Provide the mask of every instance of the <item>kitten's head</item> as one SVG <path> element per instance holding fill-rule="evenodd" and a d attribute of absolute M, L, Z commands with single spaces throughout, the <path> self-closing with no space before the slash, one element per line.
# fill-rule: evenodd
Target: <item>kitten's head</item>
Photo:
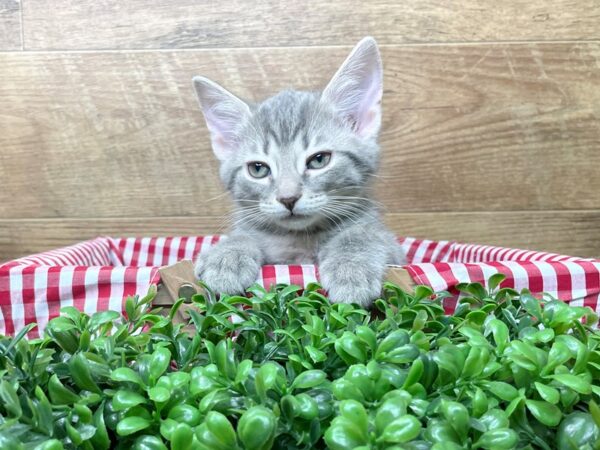
<path fill-rule="evenodd" d="M 381 121 L 382 71 L 381 59 L 374 38 L 364 38 L 354 49 L 321 93 L 294 91 L 284 91 L 258 104 L 247 103 L 205 77 L 194 77 L 194 85 L 210 134 L 214 152 L 221 163 L 220 176 L 237 203 L 236 218 L 240 224 L 262 228 L 285 230 L 302 230 L 334 225 L 346 220 L 354 220 L 369 203 L 366 192 L 378 164 L 379 149 L 377 139 Z"/>

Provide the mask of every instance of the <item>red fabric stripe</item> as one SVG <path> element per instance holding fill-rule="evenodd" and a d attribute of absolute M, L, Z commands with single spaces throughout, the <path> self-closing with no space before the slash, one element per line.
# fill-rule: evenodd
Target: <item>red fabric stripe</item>
<path fill-rule="evenodd" d="M 98 292 L 97 311 L 104 311 L 109 309 L 109 301 L 111 297 L 112 285 L 111 281 L 111 277 L 112 267 L 100 267 L 98 274 Z"/>
<path fill-rule="evenodd" d="M 428 244 L 426 251 L 424 253 L 422 260 L 425 263 L 432 262 L 432 255 L 436 248 L 438 248 L 439 244 L 438 242 L 433 241 Z"/>
<path fill-rule="evenodd" d="M 527 272 L 528 278 L 529 290 L 533 293 L 542 293 L 544 290 L 544 281 L 543 276 L 539 268 L 532 263 L 524 263 L 523 266 Z"/>
<path fill-rule="evenodd" d="M 48 310 L 49 320 L 50 320 L 56 317 L 60 314 L 60 310 L 61 302 L 59 287 L 60 281 L 60 274 L 63 269 L 64 268 L 55 266 L 48 269 L 47 296 Z"/>
<path fill-rule="evenodd" d="M 418 240 L 413 241 L 408 250 L 406 253 L 406 260 L 407 260 L 409 264 L 413 261 L 415 253 L 422 241 L 417 239 Z"/>
<path fill-rule="evenodd" d="M 22 275 L 22 294 L 23 302 L 24 324 L 27 325 L 31 323 L 37 322 L 37 319 L 34 305 L 35 301 L 34 276 L 36 268 L 35 266 L 27 266 L 23 268 Z"/>
<path fill-rule="evenodd" d="M 600 292 L 600 274 L 597 269 L 595 265 L 590 262 L 586 261 L 574 261 L 583 268 L 585 273 L 586 289 L 587 294 L 584 300 L 584 306 L 588 306 L 595 310 L 596 310 L 598 301 L 598 296 Z"/>
<path fill-rule="evenodd" d="M 289 268 L 290 284 L 298 285 L 299 286 L 304 287 L 304 275 L 302 270 L 302 266 L 298 265 L 290 265 Z"/>
<path fill-rule="evenodd" d="M 558 297 L 563 300 L 573 300 L 572 280 L 572 276 L 567 266 L 559 262 L 550 263 L 554 269 L 556 273 L 557 287 Z"/>
<path fill-rule="evenodd" d="M 200 249 L 203 243 L 205 238 L 201 237 L 197 238 L 192 255 L 192 260 L 195 261 L 200 251 Z"/>
<path fill-rule="evenodd" d="M 180 241 L 179 248 L 177 254 L 177 260 L 179 261 L 185 258 L 185 250 L 187 245 L 188 237 L 182 237 Z"/>
<path fill-rule="evenodd" d="M 8 264 L 0 267 L 0 307 L 4 320 L 4 331 L 7 336 L 10 336 L 14 334 L 14 324 L 12 316 L 12 306 L 10 288 L 10 272 L 11 268 Z"/>
<path fill-rule="evenodd" d="M 169 264 L 169 257 L 173 238 L 171 237 L 167 237 L 164 242 L 161 265 L 162 266 Z"/>
<path fill-rule="evenodd" d="M 514 275 L 511 269 L 505 265 L 501 262 L 496 261 L 492 261 L 487 263 L 488 265 L 493 267 L 500 273 L 504 274 L 506 278 L 500 285 L 503 288 L 513 288 L 514 290 L 515 284 Z"/>
<path fill-rule="evenodd" d="M 268 290 L 274 285 L 277 284 L 275 267 L 272 265 L 263 266 L 261 273 L 264 288 Z"/>
<path fill-rule="evenodd" d="M 84 266 L 75 266 L 73 273 L 72 287 L 71 287 L 73 302 L 73 306 L 79 310 L 83 311 L 85 303 L 85 297 L 86 293 L 85 284 L 85 274 L 88 268 Z"/>
<path fill-rule="evenodd" d="M 131 266 L 138 266 L 140 247 L 141 249 L 141 239 L 135 239 L 132 251 L 131 263 Z"/>

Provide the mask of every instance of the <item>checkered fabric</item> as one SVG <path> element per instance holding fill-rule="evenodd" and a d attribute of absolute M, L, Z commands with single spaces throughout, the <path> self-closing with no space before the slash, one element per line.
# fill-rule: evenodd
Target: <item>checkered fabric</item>
<path fill-rule="evenodd" d="M 13 335 L 29 323 L 35 322 L 39 325 L 28 334 L 32 338 L 39 337 L 49 320 L 59 314 L 60 307 L 74 306 L 87 313 L 111 309 L 121 311 L 124 305 L 123 297 L 136 294 L 144 295 L 151 284 L 160 282 L 158 268 L 183 259 L 193 259 L 219 241 L 219 236 L 200 237 L 120 238 L 101 237 L 64 248 L 22 258 L 0 265 L 0 334 Z M 462 282 L 484 282 L 495 273 L 502 272 L 507 277 L 502 286 L 518 289 L 527 288 L 535 293 L 546 292 L 571 304 L 590 306 L 599 313 L 600 279 L 600 260 L 586 259 L 542 252 L 450 242 L 399 238 L 409 262 L 405 267 L 415 283 L 429 285 L 435 290 L 447 290 L 455 296 L 446 300 L 444 305 L 448 314 L 454 310 L 458 297 L 455 286 Z M 274 283 L 289 283 L 304 286 L 319 279 L 317 269 L 314 265 L 264 266 L 257 281 L 267 288 Z"/>

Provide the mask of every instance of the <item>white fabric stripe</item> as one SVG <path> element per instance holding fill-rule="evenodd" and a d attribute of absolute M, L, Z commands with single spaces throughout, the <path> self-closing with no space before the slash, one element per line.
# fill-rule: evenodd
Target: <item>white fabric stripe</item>
<path fill-rule="evenodd" d="M 282 283 L 289 284 L 290 282 L 290 278 L 289 267 L 285 265 L 276 265 L 274 266 L 276 277 L 276 282 L 277 284 Z"/>
<path fill-rule="evenodd" d="M 581 299 L 582 303 L 584 299 L 587 294 L 586 285 L 586 279 L 585 272 L 582 266 L 578 264 L 571 262 L 561 262 L 568 270 L 571 278 L 572 288 L 572 299 Z"/>
<path fill-rule="evenodd" d="M 77 257 L 77 261 L 79 266 L 83 266 L 87 265 L 86 262 L 86 260 L 82 251 L 79 247 L 79 246 L 73 248 L 74 253 Z"/>
<path fill-rule="evenodd" d="M 100 268 L 97 266 L 89 266 L 85 272 L 84 278 L 85 290 L 84 311 L 88 314 L 92 314 L 98 310 L 98 298 L 99 294 L 98 289 L 98 281 Z"/>
<path fill-rule="evenodd" d="M 412 245 L 415 241 L 416 239 L 414 238 L 408 237 L 401 243 L 402 249 L 405 255 L 408 254 Z M 407 262 L 410 264 L 411 262 L 412 261 Z"/>
<path fill-rule="evenodd" d="M 92 258 L 92 254 L 91 256 L 89 250 L 86 246 L 84 241 L 77 246 L 78 254 L 80 255 L 82 264 L 83 265 L 87 266 L 94 265 L 93 259 Z"/>
<path fill-rule="evenodd" d="M 159 267 L 163 266 L 163 251 L 165 244 L 165 239 L 164 237 L 160 237 L 156 239 L 155 246 L 155 252 L 152 265 L 155 267 Z"/>
<path fill-rule="evenodd" d="M 313 283 L 318 282 L 316 275 L 316 269 L 314 265 L 302 265 L 302 270 L 305 286 L 309 284 L 309 283 Z"/>
<path fill-rule="evenodd" d="M 192 259 L 195 246 L 196 243 L 198 238 L 194 237 L 194 238 L 189 238 L 186 244 L 184 256 L 184 259 Z"/>
<path fill-rule="evenodd" d="M 66 262 L 65 266 L 71 265 L 75 265 L 76 264 L 75 259 L 70 249 L 63 252 L 62 253 L 62 257 L 66 260 L 67 264 Z"/>
<path fill-rule="evenodd" d="M 517 252 L 513 255 L 512 255 L 510 259 L 513 261 L 521 261 L 521 257 L 528 251 L 519 249 L 519 250 L 515 251 Z"/>
<path fill-rule="evenodd" d="M 484 252 L 490 247 L 486 246 L 480 245 L 475 248 L 474 255 L 475 260 L 472 262 L 481 262 L 483 259 Z"/>
<path fill-rule="evenodd" d="M 45 256 L 52 259 L 53 264 L 51 265 L 56 266 L 62 266 L 68 264 L 67 260 L 65 259 L 64 258 L 60 251 L 55 250 L 45 251 L 44 254 Z"/>
<path fill-rule="evenodd" d="M 436 262 L 439 255 L 442 250 L 448 243 L 448 241 L 440 241 L 431 254 L 431 262 Z"/>
<path fill-rule="evenodd" d="M 147 237 L 143 237 L 145 238 L 141 238 L 140 242 L 141 242 L 138 259 L 138 263 L 137 266 L 139 267 L 143 267 L 147 265 L 148 255 L 148 249 L 150 242 L 151 238 Z"/>
<path fill-rule="evenodd" d="M 137 270 L 136 283 L 136 294 L 143 296 L 147 294 L 150 285 L 151 275 L 154 267 L 145 266 L 147 267 L 141 267 Z"/>
<path fill-rule="evenodd" d="M 506 248 L 502 249 L 501 249 L 495 257 L 494 261 L 503 261 L 507 259 L 506 257 L 507 255 L 511 250 L 512 249 Z"/>
<path fill-rule="evenodd" d="M 485 263 L 481 263 L 480 266 L 481 269 L 483 274 L 484 281 L 486 285 L 486 287 L 489 287 L 488 283 L 487 283 L 490 277 L 495 274 L 498 273 L 498 269 Z"/>
<path fill-rule="evenodd" d="M 94 259 L 94 258 L 88 247 L 86 242 L 82 242 L 79 246 L 79 248 L 83 257 L 86 266 L 91 266 L 96 265 Z"/>
<path fill-rule="evenodd" d="M 448 287 L 448 285 L 444 279 L 439 273 L 434 264 L 430 263 L 423 263 L 418 266 L 422 269 L 430 283 L 433 290 L 436 291 L 446 290 Z"/>
<path fill-rule="evenodd" d="M 454 276 L 458 281 L 458 283 L 462 283 L 464 282 L 468 283 L 472 281 L 470 277 L 469 273 L 465 265 L 456 263 L 450 265 L 450 268 Z"/>
<path fill-rule="evenodd" d="M 109 309 L 114 311 L 121 312 L 122 310 L 122 303 L 124 295 L 124 277 L 127 267 L 117 267 L 111 271 L 110 275 L 111 285 L 111 293 L 108 305 Z"/>
<path fill-rule="evenodd" d="M 101 266 L 102 264 L 102 260 L 96 248 L 92 243 L 88 241 L 89 242 L 82 242 L 81 245 L 83 245 L 89 254 L 90 256 L 90 260 L 91 264 L 88 265 L 93 266 Z"/>
<path fill-rule="evenodd" d="M 523 289 L 529 287 L 529 276 L 527 271 L 523 267 L 521 263 L 514 261 L 506 261 L 502 263 L 511 271 L 514 282 L 514 289 L 519 292 Z"/>
<path fill-rule="evenodd" d="M 572 300 L 569 302 L 569 306 L 576 307 L 580 307 L 584 306 L 584 298 L 581 298 Z"/>
<path fill-rule="evenodd" d="M 73 306 L 73 295 L 72 291 L 73 281 L 73 276 L 75 269 L 73 266 L 68 266 L 61 269 L 59 277 L 59 292 L 61 308 L 67 306 Z"/>
<path fill-rule="evenodd" d="M 439 261 L 434 260 L 433 262 L 455 262 L 452 260 L 456 259 L 456 244 L 452 243 L 447 246 L 443 251 L 443 254 L 441 249 L 440 251 L 439 260 Z"/>
<path fill-rule="evenodd" d="M 538 252 L 534 251 L 526 251 L 522 257 L 523 260 L 529 261 L 536 257 Z"/>
<path fill-rule="evenodd" d="M 101 251 L 96 243 L 89 241 L 88 240 L 87 245 L 90 250 L 90 251 L 94 258 L 96 265 L 101 266 L 106 265 L 102 255 Z"/>
<path fill-rule="evenodd" d="M 171 240 L 168 259 L 168 265 L 174 264 L 177 260 L 177 255 L 179 248 L 181 240 L 181 237 L 175 237 Z"/>
<path fill-rule="evenodd" d="M 199 255 L 204 255 L 210 249 L 212 245 L 211 242 L 213 237 L 214 236 L 210 235 L 204 237 L 201 246 L 199 250 Z"/>
<path fill-rule="evenodd" d="M 34 321 L 38 324 L 38 331 L 41 335 L 49 319 L 48 300 L 47 296 L 48 290 L 47 291 L 48 283 L 48 275 L 49 266 L 36 268 L 34 278 L 34 303 L 35 317 Z"/>
<path fill-rule="evenodd" d="M 552 265 L 546 262 L 542 261 L 536 261 L 532 263 L 541 271 L 543 282 L 543 291 L 548 293 L 554 297 L 557 297 L 558 293 L 557 284 L 557 278 L 555 269 Z"/>
<path fill-rule="evenodd" d="M 418 246 L 413 256 L 413 261 L 410 263 L 415 264 L 420 263 L 423 261 L 423 257 L 427 249 L 432 241 L 424 240 L 418 245 Z"/>
<path fill-rule="evenodd" d="M 131 238 L 127 238 L 126 240 L 125 238 L 125 245 L 124 247 L 122 256 L 123 260 L 125 266 L 130 266 L 133 258 L 133 248 L 135 243 L 135 239 Z"/>
<path fill-rule="evenodd" d="M 25 266 L 15 266 L 9 270 L 9 283 L 11 294 L 11 312 L 15 331 L 21 330 L 25 326 L 24 321 L 23 292 L 23 277 L 22 273 Z"/>

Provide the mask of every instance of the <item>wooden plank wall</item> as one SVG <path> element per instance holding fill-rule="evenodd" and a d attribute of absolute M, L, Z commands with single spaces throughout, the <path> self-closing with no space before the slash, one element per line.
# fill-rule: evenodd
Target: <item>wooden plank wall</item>
<path fill-rule="evenodd" d="M 0 0 L 0 261 L 101 235 L 159 235 L 202 234 L 222 232 L 230 202 L 222 194 L 206 131 L 191 88 L 191 77 L 197 73 L 212 77 L 245 98 L 260 99 L 288 86 L 311 89 L 323 86 L 355 42 L 365 35 L 374 35 L 381 45 L 385 68 L 383 167 L 377 193 L 385 206 L 387 222 L 397 234 L 531 248 L 587 256 L 600 256 L 600 3 L 596 0 L 523 1 L 465 0 L 459 3 L 434 0 L 372 0 L 219 2 L 200 0 Z"/>

